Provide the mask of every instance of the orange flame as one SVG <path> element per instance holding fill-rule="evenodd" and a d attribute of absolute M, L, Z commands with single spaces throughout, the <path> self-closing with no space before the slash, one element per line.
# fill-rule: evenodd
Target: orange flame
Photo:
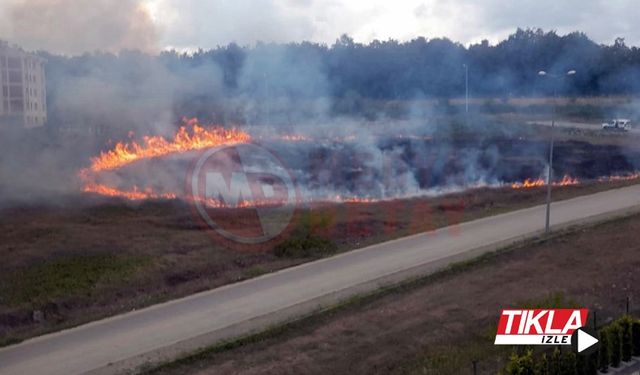
<path fill-rule="evenodd" d="M 541 178 L 536 179 L 527 179 L 522 182 L 516 182 L 511 184 L 511 188 L 516 189 L 522 189 L 546 186 L 546 181 Z M 570 186 L 577 185 L 581 182 L 576 178 L 573 178 L 567 175 L 565 175 L 560 181 L 554 182 L 553 181 L 552 186 Z"/>
<path fill-rule="evenodd" d="M 608 182 L 621 181 L 625 181 L 634 180 L 640 178 L 640 172 L 630 173 L 632 174 L 622 175 L 616 175 L 605 177 L 598 178 L 600 182 Z"/>
<path fill-rule="evenodd" d="M 142 144 L 135 142 L 128 143 L 118 142 L 112 150 L 102 153 L 97 157 L 93 158 L 90 169 L 94 172 L 117 169 L 134 162 L 138 160 L 159 157 L 171 154 L 225 145 L 248 142 L 252 138 L 245 132 L 234 129 L 226 129 L 221 127 L 205 128 L 198 124 L 198 119 L 183 119 L 185 125 L 180 127 L 173 140 L 168 140 L 160 136 L 144 136 Z"/>
<path fill-rule="evenodd" d="M 177 198 L 177 195 L 173 193 L 156 193 L 150 188 L 145 188 L 144 190 L 140 190 L 137 186 L 134 186 L 133 190 L 128 191 L 115 188 L 103 184 L 93 183 L 88 183 L 83 187 L 83 191 L 89 193 L 94 193 L 106 196 L 115 197 L 120 197 L 132 200 L 157 199 L 173 199 Z"/>
<path fill-rule="evenodd" d="M 96 182 L 96 177 L 99 172 L 118 169 L 137 161 L 179 153 L 224 145 L 228 145 L 248 142 L 252 139 L 247 133 L 239 130 L 216 127 L 206 128 L 199 125 L 198 120 L 194 119 L 183 119 L 184 125 L 180 127 L 172 140 L 168 140 L 160 136 L 145 136 L 142 143 L 133 142 L 129 143 L 118 142 L 112 150 L 101 153 L 98 157 L 92 158 L 92 164 L 87 168 L 82 169 L 77 173 L 84 185 L 82 189 L 85 192 L 114 197 L 120 197 L 132 200 L 153 199 L 174 199 L 178 195 L 174 193 L 158 193 L 149 188 L 139 188 L 135 185 L 133 190 L 122 190 Z"/>

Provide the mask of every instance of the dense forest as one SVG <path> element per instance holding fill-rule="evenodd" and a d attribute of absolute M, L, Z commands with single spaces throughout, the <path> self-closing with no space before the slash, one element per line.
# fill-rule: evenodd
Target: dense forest
<path fill-rule="evenodd" d="M 209 50 L 201 50 L 188 54 L 166 51 L 154 56 L 134 51 L 124 51 L 116 55 L 98 52 L 71 57 L 39 52 L 47 61 L 46 70 L 51 120 L 69 121 L 71 114 L 82 117 L 88 106 L 92 116 L 126 112 L 131 116 L 145 116 L 148 111 L 158 112 L 167 111 L 173 114 L 200 114 L 206 109 L 213 111 L 232 107 L 232 103 L 256 103 L 279 100 L 291 101 L 324 99 L 330 101 L 358 98 L 390 100 L 463 97 L 465 92 L 465 70 L 468 69 L 469 90 L 473 97 L 548 96 L 556 88 L 560 94 L 576 96 L 627 95 L 640 93 L 640 48 L 627 46 L 621 37 L 612 45 L 599 45 L 580 32 L 563 35 L 538 29 L 519 29 L 503 41 L 493 46 L 486 41 L 466 47 L 447 39 L 429 39 L 421 37 L 405 42 L 376 40 L 368 44 L 359 44 L 345 34 L 332 45 L 309 43 L 272 44 L 262 43 L 247 48 L 233 44 Z M 558 80 L 539 76 L 540 69 L 562 77 Z M 575 76 L 563 77 L 567 70 L 577 70 Z"/>

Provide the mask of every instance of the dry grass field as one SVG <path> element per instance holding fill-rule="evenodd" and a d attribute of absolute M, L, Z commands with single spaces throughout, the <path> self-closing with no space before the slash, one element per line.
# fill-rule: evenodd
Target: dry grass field
<path fill-rule="evenodd" d="M 36 335 L 198 292 L 340 252 L 394 238 L 541 203 L 544 199 L 544 188 L 516 190 L 506 187 L 498 189 L 479 189 L 433 198 L 421 198 L 371 203 L 324 204 L 301 208 L 289 237 L 273 249 L 260 252 L 240 252 L 229 249 L 214 240 L 192 215 L 188 206 L 180 201 L 151 201 L 135 204 L 117 200 L 107 200 L 97 203 L 90 196 L 80 197 L 69 206 L 21 206 L 0 211 L 0 303 L 0 342 L 6 344 Z M 625 185 L 631 182 L 592 184 L 555 188 L 555 199 L 562 199 Z"/>

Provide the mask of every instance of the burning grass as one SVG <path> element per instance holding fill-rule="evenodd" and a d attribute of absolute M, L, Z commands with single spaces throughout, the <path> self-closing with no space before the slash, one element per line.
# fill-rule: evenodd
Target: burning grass
<path fill-rule="evenodd" d="M 247 133 L 234 129 L 227 129 L 220 127 L 202 127 L 196 118 L 182 120 L 184 125 L 180 127 L 173 139 L 169 140 L 160 136 L 144 136 L 142 142 L 118 142 L 112 150 L 105 152 L 93 159 L 90 168 L 94 172 L 116 169 L 140 160 L 164 156 L 171 154 L 220 146 L 248 142 L 251 138 Z"/>
<path fill-rule="evenodd" d="M 171 140 L 160 136 L 144 136 L 141 142 L 119 142 L 110 150 L 102 153 L 98 156 L 93 158 L 89 167 L 81 169 L 78 174 L 83 184 L 83 191 L 112 197 L 120 197 L 132 200 L 157 199 L 172 199 L 179 196 L 174 192 L 156 192 L 150 187 L 141 187 L 135 186 L 130 190 L 124 190 L 105 184 L 97 182 L 97 174 L 104 171 L 116 170 L 136 162 L 181 153 L 226 145 L 230 145 L 249 142 L 252 138 L 245 132 L 235 129 L 227 129 L 217 126 L 204 127 L 199 124 L 197 119 L 183 119 L 183 124 Z"/>

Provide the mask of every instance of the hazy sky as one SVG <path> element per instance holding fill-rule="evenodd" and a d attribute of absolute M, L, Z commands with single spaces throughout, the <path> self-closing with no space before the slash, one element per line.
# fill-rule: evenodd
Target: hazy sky
<path fill-rule="evenodd" d="M 596 42 L 611 43 L 617 37 L 624 37 L 629 45 L 640 45 L 640 27 L 634 27 L 640 7 L 640 0 L 351 0 L 347 1 L 331 0 L 0 0 L 0 37 L 33 49 L 40 48 L 52 51 L 72 54 L 101 49 L 116 51 L 122 48 L 136 48 L 151 51 L 173 48 L 181 50 L 205 49 L 234 42 L 245 45 L 259 40 L 281 42 L 308 40 L 332 44 L 343 32 L 350 35 L 358 42 L 368 42 L 374 39 L 391 39 L 406 40 L 421 36 L 429 38 L 444 36 L 466 44 L 486 39 L 492 42 L 500 40 L 519 27 L 539 27 L 564 33 L 577 30 L 586 32 Z"/>

